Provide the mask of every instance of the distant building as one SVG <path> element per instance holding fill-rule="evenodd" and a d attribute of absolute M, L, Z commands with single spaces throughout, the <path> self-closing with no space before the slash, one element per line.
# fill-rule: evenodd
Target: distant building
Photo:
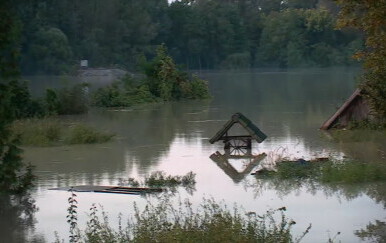
<path fill-rule="evenodd" d="M 80 62 L 80 66 L 83 70 L 84 69 L 88 68 L 88 60 L 81 60 Z"/>

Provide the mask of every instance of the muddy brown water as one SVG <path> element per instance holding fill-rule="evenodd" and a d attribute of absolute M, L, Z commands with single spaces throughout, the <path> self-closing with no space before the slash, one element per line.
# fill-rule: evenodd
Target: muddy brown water
<path fill-rule="evenodd" d="M 386 221 L 386 202 L 385 183 L 358 185 L 339 185 L 333 188 L 321 185 L 297 184 L 272 180 L 257 180 L 248 173 L 244 173 L 252 159 L 229 159 L 227 165 L 217 163 L 209 157 L 217 151 L 223 154 L 223 145 L 219 143 L 211 145 L 208 141 L 235 112 L 241 112 L 256 124 L 268 137 L 262 144 L 253 143 L 253 154 L 266 153 L 269 159 L 278 154 L 307 159 L 317 156 L 350 157 L 377 163 L 385 162 L 382 153 L 385 143 L 381 141 L 358 141 L 337 142 L 317 129 L 353 91 L 359 70 L 343 68 L 321 69 L 222 71 L 196 72 L 199 76 L 208 80 L 213 99 L 204 101 L 188 101 L 148 105 L 119 110 L 92 109 L 88 114 L 62 118 L 72 122 L 84 122 L 99 129 L 115 133 L 113 141 L 104 144 L 51 147 L 26 147 L 24 153 L 25 160 L 36 166 L 37 186 L 31 196 L 38 210 L 31 213 L 31 220 L 25 219 L 23 212 L 29 208 L 8 197 L 1 197 L 3 212 L 0 221 L 1 236 L 14 242 L 30 240 L 51 242 L 55 240 L 55 230 L 62 239 L 68 236 L 66 213 L 68 192 L 49 190 L 49 188 L 79 185 L 117 185 L 120 178 L 134 177 L 140 179 L 154 171 L 162 170 L 171 175 L 182 175 L 192 171 L 196 174 L 196 184 L 194 193 L 179 189 L 175 200 L 188 198 L 196 206 L 205 198 L 212 198 L 230 205 L 236 203 L 243 206 L 245 210 L 260 213 L 283 206 L 287 208 L 286 215 L 297 222 L 294 228 L 294 235 L 299 235 L 311 223 L 312 229 L 302 242 L 325 242 L 339 232 L 337 239 L 343 242 L 360 242 L 354 231 L 365 229 L 368 224 L 377 220 Z M 118 226 L 117 216 L 121 211 L 126 219 L 133 211 L 133 203 L 143 206 L 149 200 L 156 203 L 157 198 L 126 195 L 78 193 L 80 227 L 84 226 L 87 219 L 86 213 L 92 203 L 102 204 L 113 226 Z M 41 84 L 37 78 L 30 83 L 35 93 L 44 88 L 56 85 L 54 77 L 45 77 Z"/>

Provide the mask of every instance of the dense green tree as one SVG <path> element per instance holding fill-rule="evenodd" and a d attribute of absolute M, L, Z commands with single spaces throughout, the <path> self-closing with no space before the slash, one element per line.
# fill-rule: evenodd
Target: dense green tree
<path fill-rule="evenodd" d="M 23 102 L 17 98 L 24 96 L 23 92 L 19 93 L 17 79 L 19 74 L 18 67 L 18 49 L 20 33 L 20 24 L 12 10 L 12 2 L 4 0 L 0 2 L 0 118 L 0 192 L 12 192 L 17 193 L 25 191 L 31 184 L 33 177 L 30 167 L 25 167 L 21 157 L 21 150 L 17 146 L 17 138 L 14 138 L 10 132 L 9 127 L 10 123 L 20 114 L 20 106 L 15 104 L 15 102 Z M 23 173 L 26 168 L 27 170 Z"/>
<path fill-rule="evenodd" d="M 151 47 L 150 42 L 155 38 L 157 29 L 156 24 L 152 22 L 151 16 L 141 1 L 131 0 L 121 0 L 118 15 L 118 32 L 120 36 L 120 45 L 118 48 L 120 53 L 123 53 L 120 63 L 124 63 L 129 67 L 133 67 L 141 54 L 151 52 Z"/>
<path fill-rule="evenodd" d="M 29 48 L 27 53 L 29 60 L 29 70 L 37 72 L 52 74 L 59 74 L 68 71 L 68 65 L 72 60 L 72 54 L 71 49 L 69 45 L 67 37 L 60 29 L 56 28 L 42 28 L 37 31 L 32 42 L 30 43 Z"/>
<path fill-rule="evenodd" d="M 365 44 L 365 48 L 362 52 L 358 52 L 356 56 L 359 59 L 363 60 L 365 72 L 362 78 L 361 88 L 376 114 L 380 118 L 384 121 L 386 117 L 386 17 L 386 1 L 384 0 L 377 1 L 367 0 L 362 1 L 346 0 L 337 0 L 337 2 L 341 8 L 338 25 L 340 27 L 354 27 L 364 32 Z"/>
<path fill-rule="evenodd" d="M 334 31 L 335 15 L 320 9 L 324 6 L 335 13 L 336 7 L 328 0 L 210 0 L 178 0 L 168 4 L 167 0 L 149 0 L 145 1 L 125 0 L 102 1 L 98 0 L 33 0 L 29 1 L 17 1 L 18 14 L 22 22 L 22 68 L 25 73 L 35 73 L 39 72 L 58 73 L 68 70 L 82 59 L 87 59 L 92 67 L 116 65 L 135 70 L 138 58 L 144 55 L 149 58 L 155 56 L 155 47 L 161 43 L 165 43 L 177 64 L 184 64 L 188 69 L 253 67 L 264 65 L 298 66 L 303 64 L 326 66 L 326 65 L 347 64 L 346 57 L 358 43 L 356 35 L 345 31 Z M 296 39 L 297 34 L 300 38 Z"/>
<path fill-rule="evenodd" d="M 335 30 L 334 29 L 335 22 L 333 17 L 327 10 L 321 9 L 287 9 L 280 12 L 273 12 L 265 17 L 263 29 L 260 41 L 258 62 L 261 64 L 273 64 L 277 63 L 281 66 L 288 67 L 307 66 L 314 65 L 319 66 L 340 65 L 344 65 L 349 63 L 351 52 L 347 50 L 351 40 L 350 38 L 345 38 L 345 34 Z"/>

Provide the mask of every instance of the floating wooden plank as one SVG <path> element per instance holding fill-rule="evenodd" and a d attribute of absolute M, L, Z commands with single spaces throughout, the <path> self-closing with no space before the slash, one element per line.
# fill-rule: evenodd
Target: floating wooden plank
<path fill-rule="evenodd" d="M 127 194 L 134 195 L 138 195 L 146 193 L 154 193 L 161 192 L 164 190 L 161 188 L 154 188 L 132 187 L 110 186 L 102 186 L 86 185 L 83 185 L 79 186 L 67 187 L 53 188 L 49 189 L 52 190 L 58 190 L 67 191 L 71 190 L 75 192 L 89 192 L 106 193 Z"/>

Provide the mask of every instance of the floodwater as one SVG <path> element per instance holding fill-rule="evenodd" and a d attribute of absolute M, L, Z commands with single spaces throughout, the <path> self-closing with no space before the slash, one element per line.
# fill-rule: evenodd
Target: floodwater
<path fill-rule="evenodd" d="M 5 217 L 0 218 L 0 232 L 5 242 L 42 241 L 51 242 L 55 240 L 55 230 L 61 239 L 69 235 L 66 215 L 68 192 L 47 190 L 54 187 L 85 185 L 117 185 L 120 179 L 131 177 L 140 179 L 154 171 L 163 171 L 171 175 L 183 175 L 191 171 L 196 173 L 196 186 L 193 192 L 180 189 L 175 196 L 175 200 L 188 198 L 196 206 L 205 198 L 213 198 L 218 202 L 222 201 L 231 206 L 235 203 L 244 207 L 247 212 L 252 211 L 262 214 L 268 210 L 285 206 L 287 216 L 297 222 L 293 229 L 294 235 L 299 235 L 312 223 L 312 228 L 302 242 L 325 242 L 340 232 L 336 239 L 342 242 L 362 242 L 354 233 L 378 221 L 386 222 L 386 183 L 371 183 L 356 185 L 337 185 L 333 186 L 303 184 L 271 180 L 260 180 L 251 175 L 257 165 L 252 159 L 244 158 L 218 162 L 210 158 L 215 152 L 224 153 L 222 143 L 210 144 L 208 140 L 237 112 L 241 112 L 256 124 L 268 137 L 262 144 L 253 143 L 252 153 L 257 154 L 265 152 L 268 159 L 275 155 L 285 155 L 294 158 L 309 158 L 328 156 L 338 158 L 350 157 L 376 163 L 384 162 L 383 153 L 384 141 L 341 142 L 333 141 L 329 135 L 318 130 L 321 125 L 344 101 L 354 91 L 358 69 L 330 68 L 326 69 L 269 70 L 201 72 L 199 76 L 208 80 L 213 99 L 205 101 L 189 101 L 148 105 L 121 110 L 92 109 L 87 115 L 73 116 L 62 118 L 72 121 L 82 121 L 99 129 L 116 133 L 114 140 L 106 144 L 50 147 L 43 148 L 27 147 L 24 152 L 25 160 L 36 166 L 37 188 L 31 194 L 32 202 L 21 204 L 15 198 L 1 197 L 1 209 L 6 208 Z M 111 225 L 117 225 L 119 212 L 127 219 L 133 212 L 133 204 L 145 205 L 148 200 L 156 201 L 156 199 L 130 195 L 86 193 L 78 193 L 79 221 L 82 229 L 87 219 L 86 214 L 92 203 L 100 204 L 108 214 Z"/>

